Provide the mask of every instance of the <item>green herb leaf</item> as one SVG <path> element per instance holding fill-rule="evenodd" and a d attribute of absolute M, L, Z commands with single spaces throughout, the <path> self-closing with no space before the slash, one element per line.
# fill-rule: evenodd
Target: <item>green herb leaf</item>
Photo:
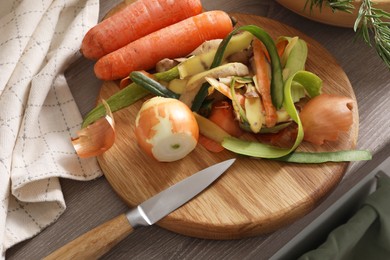
<path fill-rule="evenodd" d="M 357 37 L 363 39 L 367 44 L 371 46 L 371 40 L 370 33 L 372 34 L 375 44 L 375 49 L 379 56 L 384 62 L 390 70 L 390 23 L 383 20 L 390 20 L 390 13 L 383 10 L 379 9 L 373 7 L 373 3 L 369 0 L 363 0 L 359 10 L 358 16 L 353 29 L 357 32 Z"/>
<path fill-rule="evenodd" d="M 352 4 L 353 0 L 307 0 L 304 8 L 306 8 L 308 4 L 309 4 L 310 11 L 312 11 L 314 7 L 319 8 L 320 12 L 321 10 L 324 5 L 331 8 L 333 12 L 340 11 L 351 13 L 352 13 L 353 9 L 354 9 L 354 5 Z"/>
<path fill-rule="evenodd" d="M 376 52 L 390 70 L 390 22 L 387 21 L 390 19 L 390 13 L 374 7 L 374 3 L 370 0 L 362 0 L 356 20 L 355 19 L 354 29 L 356 33 L 356 38 L 361 38 L 370 46 L 372 46 L 372 36 Z M 333 12 L 338 11 L 342 11 L 350 13 L 354 10 L 353 0 L 307 0 L 304 9 L 308 6 L 311 11 L 316 7 L 321 11 L 324 5 L 331 8 Z"/>

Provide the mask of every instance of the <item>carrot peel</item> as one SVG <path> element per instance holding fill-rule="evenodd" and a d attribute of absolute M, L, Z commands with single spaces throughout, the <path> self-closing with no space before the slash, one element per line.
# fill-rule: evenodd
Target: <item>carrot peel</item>
<path fill-rule="evenodd" d="M 266 117 L 265 122 L 267 127 L 274 127 L 277 121 L 277 117 L 276 110 L 272 102 L 271 93 L 271 87 L 269 67 L 269 63 L 267 62 L 265 50 L 264 52 L 262 44 L 257 38 L 253 42 L 254 61 L 256 76 L 255 81 L 255 85 L 260 95 L 261 95 Z"/>
<path fill-rule="evenodd" d="M 283 96 L 284 83 L 282 75 L 282 69 L 280 60 L 278 52 L 275 44 L 273 40 L 267 32 L 261 28 L 253 25 L 246 25 L 237 29 L 251 32 L 252 34 L 264 44 L 269 54 L 271 62 L 272 73 L 271 82 L 271 95 L 273 104 L 277 110 L 282 108 L 284 95 Z"/>

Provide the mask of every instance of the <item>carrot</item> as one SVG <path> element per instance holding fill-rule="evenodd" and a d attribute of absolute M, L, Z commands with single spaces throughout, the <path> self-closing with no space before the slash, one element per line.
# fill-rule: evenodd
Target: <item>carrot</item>
<path fill-rule="evenodd" d="M 148 70 L 154 67 L 157 62 L 164 58 L 173 58 L 182 57 L 188 54 L 205 41 L 213 39 L 224 38 L 233 28 L 232 22 L 229 16 L 223 11 L 209 11 L 189 18 L 154 32 L 134 41 L 119 49 L 104 56 L 96 62 L 94 69 L 97 77 L 103 80 L 113 80 L 123 78 L 129 75 L 131 71 L 140 70 Z"/>
<path fill-rule="evenodd" d="M 277 120 L 277 116 L 276 109 L 272 103 L 271 92 L 270 68 L 267 60 L 265 50 L 264 52 L 262 44 L 257 38 L 253 42 L 254 63 L 256 78 L 257 82 L 256 87 L 258 91 L 261 96 L 265 112 L 265 122 L 267 127 L 272 127 L 276 124 Z"/>
<path fill-rule="evenodd" d="M 280 41 L 276 43 L 276 47 L 277 51 L 279 57 L 281 58 L 284 53 L 286 47 L 288 43 L 288 41 L 286 40 L 282 40 L 284 41 Z M 272 61 L 271 60 L 270 56 L 267 50 L 263 48 L 264 55 L 266 56 L 268 62 Z"/>
<path fill-rule="evenodd" d="M 297 124 L 291 124 L 291 125 L 283 129 L 276 133 L 259 134 L 255 136 L 257 137 L 257 138 L 260 142 L 283 148 L 289 148 L 293 146 L 297 137 L 298 131 L 298 129 Z"/>
<path fill-rule="evenodd" d="M 135 40 L 155 31 L 190 17 L 198 14 L 202 12 L 202 5 L 200 0 L 138 0 L 133 3 L 126 6 L 118 12 L 104 20 L 89 30 L 82 41 L 81 52 L 86 58 L 95 60 L 113 51 L 118 49 Z"/>
<path fill-rule="evenodd" d="M 288 41 L 286 40 L 282 40 L 284 41 L 280 41 L 276 43 L 276 46 L 278 54 L 280 58 L 283 56 L 285 49 L 288 43 Z"/>
<path fill-rule="evenodd" d="M 235 118 L 233 106 L 230 102 L 223 100 L 219 100 L 221 101 L 217 101 L 213 104 L 212 109 L 210 115 L 208 119 L 216 124 L 229 134 L 235 137 L 239 137 L 243 134 L 243 130 L 240 128 L 239 123 Z"/>

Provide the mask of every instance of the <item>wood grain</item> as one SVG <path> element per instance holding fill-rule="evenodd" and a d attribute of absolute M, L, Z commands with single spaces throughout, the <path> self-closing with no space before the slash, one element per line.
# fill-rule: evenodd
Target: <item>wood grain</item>
<path fill-rule="evenodd" d="M 217 259 L 297 259 L 304 253 L 317 247 L 327 236 L 330 231 L 341 224 L 353 214 L 363 198 L 356 199 L 356 190 L 380 162 L 390 156 L 390 115 L 387 111 L 390 103 L 390 90 L 389 72 L 377 56 L 374 48 L 370 48 L 362 41 L 354 41 L 354 30 L 332 27 L 305 19 L 291 12 L 272 0 L 201 0 L 207 10 L 220 9 L 229 12 L 241 12 L 271 17 L 300 30 L 321 43 L 338 61 L 348 76 L 359 103 L 359 115 L 360 119 L 358 148 L 372 150 L 373 160 L 366 162 L 357 162 L 350 164 L 342 182 L 313 210 L 292 224 L 267 235 L 261 235 L 245 239 L 224 241 L 197 239 L 177 234 L 155 226 L 150 227 L 134 232 L 101 259 L 109 260 L 114 259 Z M 33 259 L 41 259 L 71 240 L 98 225 L 126 211 L 127 207 L 110 188 L 104 177 L 93 181 L 84 182 L 61 179 L 61 185 L 67 205 L 66 212 L 55 222 L 33 238 L 12 247 L 6 251 L 6 260 Z M 66 75 L 67 81 L 82 114 L 88 113 L 95 105 L 97 95 L 102 83 L 96 79 L 93 73 L 93 63 L 81 58 L 68 68 Z M 318 228 L 313 229 L 313 224 L 321 223 L 328 210 L 334 207 L 350 190 L 354 192 L 354 199 L 330 217 Z M 100 0 L 100 18 L 120 0 Z"/>
<path fill-rule="evenodd" d="M 46 260 L 68 260 L 81 259 L 88 260 L 97 259 L 109 251 L 110 249 L 121 241 L 133 231 L 133 228 L 130 224 L 125 214 L 122 214 L 117 217 L 95 228 L 81 236 L 55 251 L 43 259 Z"/>
<path fill-rule="evenodd" d="M 328 163 L 319 165 L 289 164 L 241 157 L 227 151 L 216 154 L 211 153 L 199 146 L 187 157 L 179 161 L 171 163 L 160 163 L 146 156 L 137 145 L 134 134 L 134 122 L 136 114 L 142 103 L 141 101 L 127 108 L 115 113 L 117 136 L 116 145 L 97 159 L 108 181 L 120 197 L 131 207 L 135 206 L 153 195 L 197 171 L 217 162 L 234 157 L 239 157 L 235 164 L 211 187 L 182 207 L 161 220 L 157 225 L 177 233 L 195 237 L 213 239 L 235 239 L 272 232 L 300 218 L 312 210 L 330 191 L 334 189 L 342 178 L 348 163 Z M 308 43 L 309 51 L 307 69 L 319 75 L 324 81 L 323 92 L 351 96 L 355 101 L 355 95 L 346 74 L 331 55 L 319 43 L 288 26 L 269 19 L 251 15 L 233 14 L 239 21 L 238 25 L 255 24 L 265 29 L 275 38 L 280 35 L 293 36 L 298 35 Z M 298 150 L 311 151 L 329 151 L 355 148 L 358 131 L 358 111 L 355 105 L 351 131 L 341 136 L 340 142 L 327 144 L 318 148 L 304 143 Z M 101 98 L 106 98 L 119 90 L 114 82 L 104 82 L 101 91 Z"/>

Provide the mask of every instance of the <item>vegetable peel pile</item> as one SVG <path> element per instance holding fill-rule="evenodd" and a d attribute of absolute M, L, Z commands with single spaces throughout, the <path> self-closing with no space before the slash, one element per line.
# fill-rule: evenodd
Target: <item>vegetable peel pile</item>
<path fill-rule="evenodd" d="M 126 80 L 131 80 L 130 84 L 106 100 L 108 106 L 114 112 L 126 107 L 151 94 L 156 96 L 146 101 L 138 113 L 135 125 L 137 141 L 142 150 L 156 160 L 167 162 L 179 160 L 188 155 L 199 143 L 211 152 L 220 152 L 226 150 L 246 156 L 298 163 L 315 163 L 363 160 L 371 160 L 370 151 L 341 151 L 316 153 L 295 151 L 302 142 L 310 142 L 316 145 L 321 145 L 325 142 L 337 142 L 341 133 L 350 131 L 353 121 L 352 111 L 356 106 L 352 98 L 322 92 L 323 81 L 315 74 L 305 69 L 308 50 L 306 42 L 298 37 L 280 36 L 275 42 L 264 29 L 254 25 L 246 25 L 224 33 L 224 38 L 207 46 L 199 46 L 195 52 L 183 57 L 179 56 L 173 58 L 168 55 L 154 66 L 160 70 L 154 73 L 145 72 L 149 67 L 140 70 L 131 68 Z M 104 115 L 103 105 L 99 105 L 86 116 L 82 127 L 90 125 Z"/>

